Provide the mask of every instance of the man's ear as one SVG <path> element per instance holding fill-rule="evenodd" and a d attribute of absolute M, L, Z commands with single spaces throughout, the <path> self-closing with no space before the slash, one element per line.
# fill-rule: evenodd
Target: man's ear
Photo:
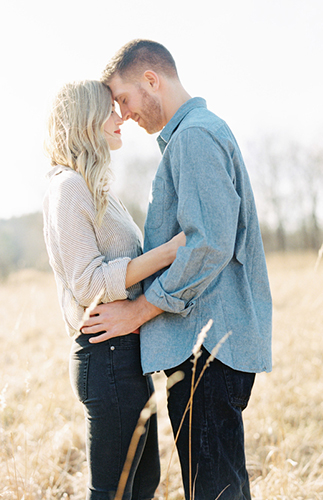
<path fill-rule="evenodd" d="M 146 81 L 149 85 L 151 89 L 151 90 L 155 91 L 159 89 L 160 84 L 160 80 L 158 74 L 153 71 L 149 70 L 144 72 L 144 77 Z"/>

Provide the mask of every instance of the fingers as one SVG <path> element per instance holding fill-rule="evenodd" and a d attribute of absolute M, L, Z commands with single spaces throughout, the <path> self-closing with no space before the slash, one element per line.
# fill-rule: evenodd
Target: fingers
<path fill-rule="evenodd" d="M 102 325 L 101 320 L 102 322 L 102 317 L 97 313 L 92 312 L 90 317 L 86 320 L 84 321 L 82 329 L 84 327 L 93 327 L 97 325 L 98 326 Z M 85 332 L 88 333 L 96 333 L 102 330 L 102 327 L 101 330 L 91 331 Z"/>
<path fill-rule="evenodd" d="M 94 326 L 98 324 L 98 317 L 96 316 L 88 318 L 83 324 L 82 329 L 86 327 L 89 328 Z M 83 331 L 83 333 L 97 333 L 95 332 L 93 331 Z M 99 332 L 97 331 L 101 331 L 99 330 L 96 331 Z"/>
<path fill-rule="evenodd" d="M 106 332 L 104 332 L 104 333 L 95 337 L 93 337 L 89 339 L 89 343 L 93 343 L 93 344 L 102 342 L 109 339 L 113 337 L 114 336 Z"/>
<path fill-rule="evenodd" d="M 83 334 L 92 334 L 97 333 L 104 330 L 103 329 L 102 327 L 101 329 L 95 326 L 94 327 L 90 326 L 87 326 L 83 325 L 81 329 L 80 329 Z"/>
<path fill-rule="evenodd" d="M 90 315 L 92 316 L 96 316 L 103 312 L 104 312 L 105 308 L 104 306 L 107 304 L 100 304 L 96 306 L 91 310 L 91 311 Z"/>
<path fill-rule="evenodd" d="M 91 310 L 89 318 L 91 319 L 92 318 L 98 316 L 105 311 L 103 310 L 102 305 L 102 304 L 96 306 L 92 309 Z"/>

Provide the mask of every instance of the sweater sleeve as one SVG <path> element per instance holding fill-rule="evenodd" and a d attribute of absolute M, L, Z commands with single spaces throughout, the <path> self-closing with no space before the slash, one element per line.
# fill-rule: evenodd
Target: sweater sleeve
<path fill-rule="evenodd" d="M 92 197 L 83 179 L 79 176 L 74 175 L 59 182 L 57 189 L 52 189 L 49 195 L 45 216 L 47 220 L 47 245 L 52 267 L 66 280 L 66 285 L 71 291 L 78 304 L 87 308 L 95 298 L 99 298 L 100 302 L 109 302 L 117 300 L 126 299 L 128 295 L 125 286 L 127 268 L 130 258 L 126 257 L 105 261 L 105 256 L 101 254 L 98 248 L 95 231 L 95 212 Z M 53 181 L 58 183 L 58 179 Z"/>

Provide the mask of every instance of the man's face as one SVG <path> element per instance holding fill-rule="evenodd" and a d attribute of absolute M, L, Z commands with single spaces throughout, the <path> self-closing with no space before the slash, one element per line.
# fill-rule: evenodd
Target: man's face
<path fill-rule="evenodd" d="M 131 83 L 123 80 L 117 75 L 115 75 L 110 82 L 109 86 L 112 92 L 113 98 L 119 105 L 123 120 L 126 120 L 130 118 L 136 122 L 150 134 L 160 131 L 163 127 L 162 112 L 160 104 L 157 98 L 146 90 L 140 82 L 136 83 Z"/>

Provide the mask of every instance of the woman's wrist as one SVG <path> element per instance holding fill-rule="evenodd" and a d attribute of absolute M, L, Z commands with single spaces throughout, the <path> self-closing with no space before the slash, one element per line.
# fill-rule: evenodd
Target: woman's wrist
<path fill-rule="evenodd" d="M 164 267 L 167 267 L 172 264 L 176 257 L 177 249 L 177 247 L 172 240 L 171 240 L 160 246 L 162 253 L 164 265 Z"/>

